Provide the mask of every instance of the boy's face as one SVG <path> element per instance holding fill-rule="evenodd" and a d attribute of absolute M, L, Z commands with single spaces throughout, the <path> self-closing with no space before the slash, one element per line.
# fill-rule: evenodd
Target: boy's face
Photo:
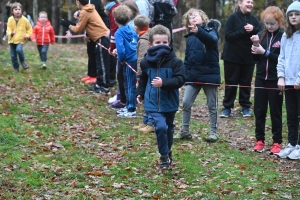
<path fill-rule="evenodd" d="M 160 45 L 165 45 L 169 46 L 169 40 L 168 35 L 155 34 L 154 36 L 153 34 L 153 42 L 148 44 L 151 46 L 149 47 Z"/>
<path fill-rule="evenodd" d="M 43 23 L 47 21 L 48 19 L 46 15 L 44 14 L 40 14 L 39 19 L 39 21 Z"/>
<path fill-rule="evenodd" d="M 14 17 L 20 17 L 22 12 L 21 8 L 19 7 L 21 6 L 16 6 L 18 7 L 13 8 L 12 13 Z"/>
<path fill-rule="evenodd" d="M 189 18 L 189 23 L 192 25 L 199 25 L 203 23 L 203 21 L 199 13 L 197 12 L 192 12 L 192 14 L 188 16 Z"/>

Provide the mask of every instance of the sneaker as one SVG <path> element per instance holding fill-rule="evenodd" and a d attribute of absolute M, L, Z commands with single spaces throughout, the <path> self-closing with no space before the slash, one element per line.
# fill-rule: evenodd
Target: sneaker
<path fill-rule="evenodd" d="M 117 81 L 115 80 L 110 80 L 108 86 L 110 87 L 114 87 L 117 83 Z"/>
<path fill-rule="evenodd" d="M 243 117 L 251 117 L 252 115 L 252 111 L 251 113 L 250 108 L 243 107 L 242 110 Z"/>
<path fill-rule="evenodd" d="M 212 133 L 206 138 L 206 142 L 216 142 L 219 138 L 218 134 L 216 133 Z"/>
<path fill-rule="evenodd" d="M 296 145 L 294 149 L 287 157 L 289 159 L 295 160 L 300 159 L 300 145 Z"/>
<path fill-rule="evenodd" d="M 22 64 L 23 69 L 25 70 L 29 68 L 27 63 L 24 61 Z"/>
<path fill-rule="evenodd" d="M 173 138 L 174 140 L 187 139 L 191 139 L 192 137 L 191 133 L 188 131 L 182 131 L 182 130 L 176 134 Z"/>
<path fill-rule="evenodd" d="M 296 148 L 289 143 L 288 145 L 277 154 L 277 157 L 282 158 L 287 158 L 287 156 Z"/>
<path fill-rule="evenodd" d="M 139 125 L 135 126 L 133 126 L 133 130 L 137 130 L 143 128 L 147 126 L 147 124 L 141 123 Z"/>
<path fill-rule="evenodd" d="M 274 142 L 270 151 L 270 154 L 273 155 L 273 154 L 276 155 L 281 151 L 281 144 L 277 143 Z"/>
<path fill-rule="evenodd" d="M 82 80 L 80 81 L 84 82 L 91 78 L 90 76 L 86 76 L 80 79 Z"/>
<path fill-rule="evenodd" d="M 154 130 L 154 127 L 150 125 L 147 125 L 144 127 L 137 130 L 144 133 L 149 133 L 154 132 L 155 128 Z"/>
<path fill-rule="evenodd" d="M 89 84 L 96 83 L 97 79 L 98 78 L 92 77 L 84 82 L 87 84 Z"/>
<path fill-rule="evenodd" d="M 119 110 L 125 107 L 127 105 L 120 102 L 122 101 L 118 100 L 109 106 L 111 107 L 110 108 L 117 110 Z"/>
<path fill-rule="evenodd" d="M 260 141 L 257 141 L 255 145 L 252 150 L 252 151 L 261 153 L 265 150 L 264 147 L 265 145 L 263 141 L 262 140 L 258 140 Z"/>
<path fill-rule="evenodd" d="M 95 93 L 93 94 L 102 94 L 109 95 L 110 93 L 110 92 L 109 88 L 101 87 L 93 92 Z"/>
<path fill-rule="evenodd" d="M 133 112 L 124 112 L 117 115 L 117 117 L 119 117 L 132 118 L 136 117 L 136 112 L 135 111 Z"/>
<path fill-rule="evenodd" d="M 14 72 L 19 72 L 19 68 L 14 68 Z"/>
<path fill-rule="evenodd" d="M 229 117 L 231 113 L 231 109 L 229 108 L 224 108 L 221 113 L 220 116 L 220 118 L 228 118 Z"/>
<path fill-rule="evenodd" d="M 169 156 L 162 156 L 160 157 L 161 165 L 160 163 L 160 168 L 163 169 L 169 168 L 171 164 L 171 160 L 170 160 Z"/>
<path fill-rule="evenodd" d="M 172 163 L 172 150 L 170 150 L 168 155 L 170 160 L 170 166 Z"/>
<path fill-rule="evenodd" d="M 110 98 L 109 97 L 108 103 L 110 104 L 116 101 L 117 99 L 117 95 L 114 96 Z"/>
<path fill-rule="evenodd" d="M 46 63 L 43 63 L 42 65 L 42 69 L 47 69 L 47 67 Z"/>
<path fill-rule="evenodd" d="M 117 111 L 118 115 L 119 114 L 128 112 L 127 108 L 125 107 L 122 108 Z"/>

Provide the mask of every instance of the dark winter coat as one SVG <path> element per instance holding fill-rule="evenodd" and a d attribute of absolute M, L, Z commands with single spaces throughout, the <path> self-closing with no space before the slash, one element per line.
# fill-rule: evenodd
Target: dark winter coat
<path fill-rule="evenodd" d="M 280 53 L 280 49 L 281 45 L 280 46 L 281 41 L 281 38 L 284 32 L 279 29 L 273 33 L 267 32 L 261 43 L 261 45 L 266 51 L 269 46 L 270 46 L 270 54 L 266 57 L 264 53 L 264 55 L 258 54 L 253 54 L 253 59 L 258 62 L 256 68 L 256 78 L 258 79 L 271 80 L 278 80 L 277 75 L 277 69 L 278 57 Z M 261 38 L 263 31 L 258 33 L 259 38 Z M 270 41 L 271 39 L 271 43 L 270 45 Z"/>
<path fill-rule="evenodd" d="M 225 39 L 224 48 L 222 56 L 222 60 L 238 64 L 243 64 L 248 65 L 255 64 L 254 60 L 252 59 L 252 55 L 251 50 L 252 42 L 250 39 L 251 35 L 256 35 L 261 29 L 260 23 L 256 17 L 250 13 L 244 15 L 241 11 L 237 11 L 229 16 L 225 24 Z M 253 31 L 249 33 L 243 27 L 248 24 L 253 25 Z"/>
<path fill-rule="evenodd" d="M 198 28 L 198 32 L 196 34 L 190 33 L 185 36 L 187 38 L 184 64 L 186 72 L 186 82 L 198 82 L 211 83 L 220 84 L 220 69 L 219 62 L 218 41 L 219 37 L 217 32 L 221 25 L 219 21 L 215 20 L 211 20 L 209 23 Z M 215 23 L 213 27 L 212 23 Z"/>
<path fill-rule="evenodd" d="M 144 110 L 151 112 L 173 112 L 178 110 L 179 104 L 179 93 L 178 88 L 184 85 L 185 81 L 184 68 L 183 64 L 181 60 L 177 58 L 172 48 L 168 46 L 164 45 L 160 45 L 149 48 L 145 57 L 140 64 L 142 71 L 139 84 L 137 91 L 137 95 L 140 95 L 144 100 Z M 161 77 L 163 84 L 163 86 L 159 88 L 152 86 L 151 81 L 157 77 Z"/>

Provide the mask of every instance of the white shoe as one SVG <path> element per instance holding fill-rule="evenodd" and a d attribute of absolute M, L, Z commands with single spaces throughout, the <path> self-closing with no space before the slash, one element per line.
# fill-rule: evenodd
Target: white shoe
<path fill-rule="evenodd" d="M 119 114 L 128 112 L 127 108 L 125 107 L 120 109 L 116 112 Z"/>
<path fill-rule="evenodd" d="M 136 112 L 134 111 L 135 112 L 130 112 L 126 111 L 128 112 L 124 112 L 117 115 L 117 117 L 133 118 L 137 117 L 136 116 Z"/>
<path fill-rule="evenodd" d="M 108 103 L 110 104 L 116 101 L 117 99 L 117 95 L 114 96 L 110 98 L 109 97 Z"/>
<path fill-rule="evenodd" d="M 4 42 L 6 40 L 6 36 L 5 35 L 2 39 Z"/>
<path fill-rule="evenodd" d="M 287 158 L 287 157 L 295 148 L 295 146 L 293 146 L 289 143 L 288 145 L 277 154 L 277 157 L 282 158 Z"/>
<path fill-rule="evenodd" d="M 300 146 L 298 145 L 296 145 L 294 149 L 287 157 L 289 159 L 295 160 L 300 159 Z"/>

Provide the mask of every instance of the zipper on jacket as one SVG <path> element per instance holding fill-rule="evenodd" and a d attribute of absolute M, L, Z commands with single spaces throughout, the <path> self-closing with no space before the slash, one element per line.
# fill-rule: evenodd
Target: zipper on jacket
<path fill-rule="evenodd" d="M 158 112 L 160 112 L 160 88 L 157 88 L 157 92 L 158 104 Z M 161 61 L 161 62 L 158 63 L 158 65 L 157 70 L 158 68 L 157 73 L 157 77 L 160 77 L 160 69 L 161 65 L 163 62 L 165 58 L 164 57 Z"/>
<path fill-rule="evenodd" d="M 265 80 L 267 80 L 268 76 L 268 70 L 269 58 L 267 58 L 266 67 L 266 75 Z M 273 32 L 271 32 L 271 37 L 269 43 L 269 47 L 268 45 L 267 50 L 271 51 L 270 50 L 272 41 L 274 34 L 273 36 Z"/>
<path fill-rule="evenodd" d="M 42 45 L 44 45 L 44 27 L 43 25 L 42 32 Z"/>
<path fill-rule="evenodd" d="M 153 86 L 151 84 L 151 79 L 150 81 L 151 77 L 151 72 L 153 71 L 149 70 L 150 71 L 149 75 L 150 79 L 149 80 L 150 84 L 149 82 L 150 88 L 148 99 L 150 100 L 151 92 Z"/>

